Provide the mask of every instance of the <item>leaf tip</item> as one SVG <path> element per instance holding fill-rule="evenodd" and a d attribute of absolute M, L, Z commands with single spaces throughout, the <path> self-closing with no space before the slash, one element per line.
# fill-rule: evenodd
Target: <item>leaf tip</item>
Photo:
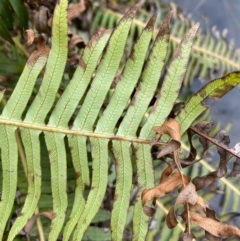
<path fill-rule="evenodd" d="M 140 2 L 138 3 L 128 10 L 126 14 L 124 15 L 123 19 L 126 19 L 133 18 L 136 13 L 141 6 L 143 4 Z"/>
<path fill-rule="evenodd" d="M 151 31 L 153 28 L 154 27 L 157 16 L 156 14 L 152 16 L 148 22 L 145 28 Z"/>

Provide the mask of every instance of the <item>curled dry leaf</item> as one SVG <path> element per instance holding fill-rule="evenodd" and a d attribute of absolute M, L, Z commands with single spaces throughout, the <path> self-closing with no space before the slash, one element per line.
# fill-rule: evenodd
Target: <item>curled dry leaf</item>
<path fill-rule="evenodd" d="M 165 134 L 169 136 L 173 139 L 180 142 L 181 141 L 180 126 L 178 122 L 174 119 L 170 118 L 161 126 L 155 127 L 153 127 L 153 129 L 156 133 L 156 137 L 155 141 L 159 141 L 162 135 Z"/>
<path fill-rule="evenodd" d="M 209 133 L 213 128 L 214 126 L 212 122 L 209 122 L 203 121 L 198 123 L 193 127 L 189 128 L 187 131 L 188 139 L 190 146 L 190 150 L 189 155 L 188 157 L 184 159 L 180 159 L 180 163 L 188 166 L 193 164 L 201 160 L 206 153 L 209 147 L 210 147 L 209 142 L 211 145 L 211 143 L 201 136 L 199 136 L 199 140 L 203 147 L 203 149 L 202 154 L 201 154 L 199 159 L 195 160 L 197 155 L 197 151 L 193 145 L 192 140 L 193 136 L 197 133 L 192 130 L 197 130 L 202 133 L 205 134 L 209 134 Z"/>
<path fill-rule="evenodd" d="M 79 48 L 80 49 L 85 47 L 85 44 L 82 38 L 78 35 L 71 35 L 70 40 L 68 46 L 68 56 L 71 57 L 75 54 L 75 47 Z"/>
<path fill-rule="evenodd" d="M 228 152 L 225 148 L 218 147 L 218 152 L 220 156 L 220 160 L 219 165 L 217 170 L 206 175 L 201 177 L 198 177 L 194 178 L 192 182 L 193 182 L 196 187 L 196 190 L 199 190 L 209 185 L 218 178 L 220 178 L 224 176 L 227 172 L 227 164 L 230 159 L 230 156 Z M 227 148 L 230 142 L 230 140 L 228 134 L 227 136 L 225 131 L 220 131 L 216 136 L 216 141 Z"/>
<path fill-rule="evenodd" d="M 183 159 L 181 157 L 179 160 L 182 165 L 186 167 L 193 164 L 197 162 L 202 159 L 196 160 L 195 160 L 197 155 L 197 151 L 194 146 L 192 142 L 192 137 L 196 134 L 189 129 L 187 130 L 188 142 L 189 140 L 190 149 L 188 157 Z"/>
<path fill-rule="evenodd" d="M 171 192 L 178 186 L 183 184 L 182 181 L 182 176 L 178 169 L 176 171 L 171 174 L 166 178 L 158 185 L 157 186 L 150 189 L 145 189 L 142 193 L 142 206 L 144 207 L 143 209 L 146 215 L 151 216 L 153 210 L 147 206 L 145 206 L 146 203 L 150 201 L 154 201 L 156 198 L 161 197 Z M 184 184 L 188 184 L 190 180 L 190 178 L 186 176 L 183 175 L 184 183 Z"/>
<path fill-rule="evenodd" d="M 160 180 L 160 182 L 158 183 L 164 182 L 169 176 L 173 171 L 176 166 L 174 162 L 173 161 L 169 163 L 168 162 L 168 167 L 166 168 L 165 169 L 162 173 Z"/>
<path fill-rule="evenodd" d="M 240 158 L 236 158 L 236 160 L 235 160 L 233 168 L 230 174 L 229 173 L 229 177 L 240 177 Z M 238 155 L 240 155 L 240 142 L 236 144 L 231 150 Z"/>
<path fill-rule="evenodd" d="M 171 207 L 166 217 L 166 223 L 168 227 L 169 228 L 171 229 L 177 226 L 178 222 L 175 215 L 175 211 L 174 207 Z"/>
<path fill-rule="evenodd" d="M 81 56 L 77 54 L 73 55 L 68 61 L 68 62 L 70 66 L 77 65 L 79 62 L 81 58 Z"/>
<path fill-rule="evenodd" d="M 169 154 L 173 154 L 173 158 L 176 164 L 177 168 L 181 171 L 182 171 L 181 164 L 180 166 L 178 155 L 178 149 L 180 148 L 181 144 L 181 137 L 180 126 L 178 122 L 174 119 L 170 118 L 162 125 L 157 127 L 152 128 L 156 133 L 156 138 L 151 143 L 151 145 L 161 146 L 163 144 L 160 141 L 161 136 L 164 134 L 168 135 L 171 139 L 163 149 L 158 153 L 157 158 L 159 158 Z"/>
<path fill-rule="evenodd" d="M 206 211 L 206 217 L 210 218 L 218 222 L 220 222 L 220 221 L 216 216 L 216 212 L 214 210 L 207 208 Z M 217 237 L 206 231 L 205 232 L 206 238 L 210 241 L 221 241 L 222 239 L 221 237 Z"/>
<path fill-rule="evenodd" d="M 167 215 L 166 220 L 167 226 L 170 228 L 174 228 L 177 224 L 178 223 L 176 218 L 175 211 L 175 207 L 180 204 L 186 204 L 186 203 L 190 204 L 191 207 L 194 207 L 201 212 L 206 212 L 206 208 L 208 207 L 208 203 L 201 197 L 196 193 L 196 189 L 194 184 L 191 182 L 189 182 L 180 192 L 173 207 L 170 209 Z M 187 212 L 186 208 L 184 212 Z"/>
<path fill-rule="evenodd" d="M 31 29 L 27 29 L 25 32 L 25 36 L 24 36 L 26 40 L 26 45 L 31 45 L 35 39 L 35 34 L 33 30 Z"/>
<path fill-rule="evenodd" d="M 200 215 L 190 211 L 190 215 L 191 223 L 195 224 L 201 227 L 208 232 L 213 235 L 217 237 L 228 237 L 234 235 L 240 236 L 240 229 L 234 226 L 226 224 L 224 224 L 211 218 L 203 217 Z"/>
<path fill-rule="evenodd" d="M 180 241 L 196 241 L 196 239 L 194 235 L 194 234 L 186 232 L 185 231 L 181 237 Z"/>
<path fill-rule="evenodd" d="M 185 186 L 181 192 L 179 194 L 177 199 L 175 203 L 175 206 L 179 204 L 184 204 L 186 202 L 192 205 L 195 205 L 198 199 L 198 194 L 196 192 L 195 185 L 192 184 L 192 182 L 189 182 L 189 184 Z"/>
<path fill-rule="evenodd" d="M 229 175 L 227 176 L 230 177 L 240 177 L 240 158 L 236 158 L 236 161 L 234 163 L 233 168 Z"/>
<path fill-rule="evenodd" d="M 26 40 L 26 44 L 29 45 L 30 45 L 35 41 L 37 41 L 37 49 L 39 50 L 36 50 L 32 53 L 27 62 L 29 63 L 27 64 L 33 64 L 38 59 L 40 55 L 45 55 L 47 56 L 50 50 L 49 45 L 48 47 L 45 43 L 45 38 L 40 34 L 35 34 L 33 30 L 31 29 L 29 29 L 25 31 L 25 35 L 24 36 Z"/>
<path fill-rule="evenodd" d="M 49 35 L 51 34 L 51 24 L 52 14 L 47 7 L 43 6 L 39 6 L 41 7 L 37 10 L 39 11 L 34 11 L 34 17 L 33 19 L 34 25 L 37 31 L 41 33 L 45 33 Z"/>
<path fill-rule="evenodd" d="M 224 144 L 223 142 L 226 142 L 227 139 L 229 139 L 229 136 L 227 135 L 225 130 L 222 130 L 216 134 L 214 138 L 208 136 L 208 131 L 201 131 L 201 130 L 205 123 L 206 128 L 208 129 L 208 122 L 204 122 L 204 124 L 200 125 L 201 128 L 198 126 L 190 127 L 190 131 L 195 133 L 199 135 L 201 140 L 200 141 L 206 150 L 213 144 L 220 148 L 224 149 L 228 154 L 228 158 L 231 158 L 231 156 L 235 156 L 238 158 L 240 158 L 240 144 L 238 148 L 237 145 L 237 144 L 231 149 L 228 148 L 228 144 Z M 210 122 L 209 127 L 210 129 L 211 124 Z"/>
<path fill-rule="evenodd" d="M 88 7 L 92 7 L 92 2 L 88 0 L 80 0 L 79 2 L 74 4 L 70 4 L 68 10 L 68 19 L 69 21 L 80 16 L 81 13 Z"/>
<path fill-rule="evenodd" d="M 47 51 L 47 52 L 51 49 L 44 43 L 46 42 L 44 36 L 41 34 L 35 34 L 33 30 L 31 29 L 27 29 L 24 36 L 26 41 L 26 45 L 30 45 L 33 44 L 34 41 L 37 41 L 37 47 L 39 51 Z"/>
<path fill-rule="evenodd" d="M 173 152 L 179 149 L 181 145 L 179 141 L 173 140 L 172 140 L 158 153 L 157 158 L 160 158 Z"/>
<path fill-rule="evenodd" d="M 196 208 L 198 211 L 205 212 L 207 207 L 208 207 L 208 202 L 207 202 L 201 197 L 197 194 L 195 185 L 191 182 L 188 182 L 190 183 L 183 188 L 183 189 L 179 194 L 177 199 L 175 203 L 175 205 L 187 203 Z"/>
<path fill-rule="evenodd" d="M 214 127 L 214 126 L 213 122 L 210 122 L 202 121 L 198 123 L 194 126 L 199 132 L 200 132 L 206 135 L 209 135 L 210 131 L 212 131 Z M 200 136 L 199 135 L 199 140 L 200 142 L 203 146 L 203 152 L 204 152 L 208 149 L 210 144 L 204 137 Z"/>

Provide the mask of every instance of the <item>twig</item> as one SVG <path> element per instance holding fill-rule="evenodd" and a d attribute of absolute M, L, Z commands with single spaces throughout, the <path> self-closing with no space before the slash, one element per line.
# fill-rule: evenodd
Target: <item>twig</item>
<path fill-rule="evenodd" d="M 206 139 L 210 142 L 219 147 L 223 149 L 234 156 L 238 158 L 240 158 L 240 155 L 237 154 L 233 151 L 224 145 L 221 145 L 223 144 L 217 142 L 215 139 L 208 136 L 199 131 L 195 128 L 191 126 L 189 129 L 199 135 Z"/>

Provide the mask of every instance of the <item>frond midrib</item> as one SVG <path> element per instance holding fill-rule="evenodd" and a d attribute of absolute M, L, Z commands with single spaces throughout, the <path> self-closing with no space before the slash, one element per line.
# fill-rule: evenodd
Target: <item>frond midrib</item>
<path fill-rule="evenodd" d="M 61 134 L 77 136 L 82 136 L 100 138 L 112 140 L 127 141 L 135 143 L 148 144 L 149 144 L 150 140 L 151 139 L 136 138 L 138 137 L 123 136 L 111 134 L 97 133 L 89 131 L 75 130 L 57 127 L 53 127 L 48 125 L 42 125 L 24 122 L 25 121 L 11 120 L 0 118 L 0 125 L 11 126 L 15 126 L 15 127 L 27 129 L 32 130 L 37 130 L 43 132 L 61 133 Z"/>

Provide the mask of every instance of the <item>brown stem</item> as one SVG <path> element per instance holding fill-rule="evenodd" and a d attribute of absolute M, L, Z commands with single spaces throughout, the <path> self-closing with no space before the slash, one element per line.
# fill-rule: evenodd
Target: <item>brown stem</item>
<path fill-rule="evenodd" d="M 240 155 L 237 154 L 233 151 L 224 145 L 221 145 L 223 144 L 217 142 L 215 139 L 210 137 L 205 134 L 204 134 L 196 129 L 196 128 L 191 126 L 189 129 L 194 132 L 200 136 L 201 136 L 209 141 L 215 145 L 223 149 L 234 156 L 238 158 L 240 158 Z"/>

